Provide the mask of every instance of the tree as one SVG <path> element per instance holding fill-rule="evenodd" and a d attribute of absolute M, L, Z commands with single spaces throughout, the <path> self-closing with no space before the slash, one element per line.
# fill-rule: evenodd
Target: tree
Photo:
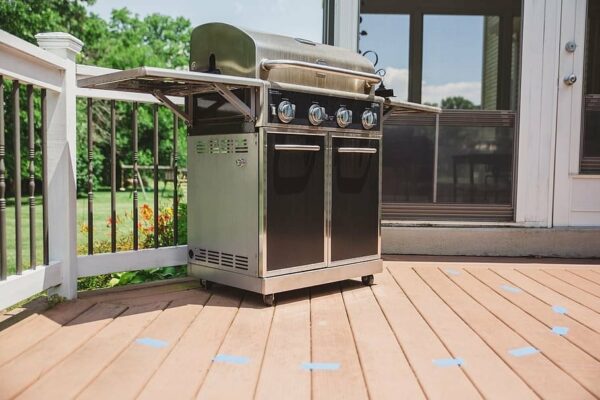
<path fill-rule="evenodd" d="M 110 21 L 105 21 L 95 14 L 88 12 L 87 7 L 94 4 L 96 0 L 49 0 L 43 1 L 11 0 L 0 2 L 0 27 L 12 34 L 32 43 L 36 43 L 35 36 L 39 32 L 62 31 L 70 33 L 85 42 L 83 51 L 78 57 L 78 63 L 121 69 L 137 67 L 141 65 L 171 68 L 183 68 L 187 66 L 189 57 L 189 41 L 191 34 L 191 23 L 184 18 L 173 18 L 157 14 L 149 15 L 142 19 L 125 8 L 113 10 Z M 109 183 L 109 159 L 110 107 L 108 101 L 94 101 L 95 134 L 94 139 L 94 185 Z M 85 99 L 78 99 L 77 146 L 78 188 L 81 192 L 87 190 L 87 155 Z M 119 157 L 125 164 L 132 164 L 131 119 L 131 103 L 118 102 L 117 107 L 118 124 L 117 137 Z M 152 124 L 151 107 L 141 106 L 138 117 L 140 151 L 139 158 L 141 164 L 151 164 Z M 162 164 L 169 163 L 172 149 L 172 114 L 161 108 L 159 115 L 159 130 L 161 137 L 159 148 L 159 157 Z M 182 129 L 179 139 L 180 159 L 183 165 L 186 161 L 185 135 Z M 11 85 L 8 81 L 5 86 L 6 115 L 11 115 L 12 105 L 10 94 Z M 6 118 L 7 149 L 12 149 L 12 119 Z M 8 177 L 13 175 L 13 156 L 9 150 L 7 157 Z M 22 146 L 22 171 L 27 171 L 27 146 Z M 21 97 L 21 104 L 25 104 L 25 91 L 23 87 Z M 24 129 L 22 131 L 22 143 L 26 143 Z M 23 109 L 21 119 L 25 122 L 26 115 Z M 35 106 L 39 111 L 39 95 Z M 22 129 L 27 125 L 22 123 Z"/>
<path fill-rule="evenodd" d="M 479 107 L 469 100 L 461 96 L 455 96 L 453 97 L 449 97 L 441 100 L 441 109 L 478 109 Z"/>

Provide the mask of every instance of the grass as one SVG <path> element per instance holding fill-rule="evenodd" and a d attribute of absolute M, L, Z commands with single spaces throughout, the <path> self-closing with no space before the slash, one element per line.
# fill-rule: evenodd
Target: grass
<path fill-rule="evenodd" d="M 108 223 L 110 216 L 110 190 L 100 189 L 94 193 L 93 211 L 94 215 L 94 241 L 105 240 L 110 240 L 110 227 Z M 16 239 L 15 234 L 16 224 L 14 199 L 7 199 L 7 249 L 8 275 L 16 273 Z M 24 198 L 21 204 L 22 256 L 23 270 L 28 269 L 30 265 L 30 255 L 29 212 L 28 199 Z M 78 248 L 87 244 L 88 234 L 83 227 L 87 225 L 88 202 L 87 197 L 79 197 L 77 201 L 77 242 Z M 41 197 L 37 195 L 35 212 L 36 238 L 35 248 L 37 265 L 42 264 L 43 260 L 42 201 Z M 117 215 L 121 217 L 127 214 L 132 216 L 133 208 L 133 196 L 130 190 L 116 192 L 116 207 Z M 166 190 L 162 190 L 164 182 L 159 182 L 159 201 L 160 207 L 167 206 L 172 206 L 173 198 L 173 186 L 171 182 L 167 184 Z M 123 223 L 117 225 L 117 237 L 130 233 L 134 230 L 130 219 L 124 219 Z M 146 203 L 153 208 L 153 190 L 147 190 L 145 196 L 140 190 L 138 198 L 139 207 Z M 180 195 L 180 202 L 186 202 L 185 189 L 183 195 Z"/>

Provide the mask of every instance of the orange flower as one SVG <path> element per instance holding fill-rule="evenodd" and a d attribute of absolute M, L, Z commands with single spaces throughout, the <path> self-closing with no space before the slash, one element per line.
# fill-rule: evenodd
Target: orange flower
<path fill-rule="evenodd" d="M 143 204 L 140 212 L 142 217 L 145 221 L 149 221 L 151 220 L 153 216 L 153 212 L 149 205 L 145 204 Z"/>

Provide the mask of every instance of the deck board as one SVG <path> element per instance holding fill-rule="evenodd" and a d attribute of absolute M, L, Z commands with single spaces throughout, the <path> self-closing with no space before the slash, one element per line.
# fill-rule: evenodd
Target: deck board
<path fill-rule="evenodd" d="M 341 293 L 338 285 L 329 285 L 311 290 L 311 330 L 312 349 L 311 362 L 321 364 L 336 364 L 340 366 L 336 369 L 320 369 L 312 370 L 312 394 L 314 399 L 330 399 L 334 398 L 347 399 L 367 399 L 367 390 L 358 354 Z"/>
<path fill-rule="evenodd" d="M 449 277 L 445 276 L 439 271 L 430 268 L 428 269 L 417 269 L 417 272 L 471 328 L 478 332 L 481 337 L 508 366 L 524 380 L 540 397 L 548 399 L 562 399 L 571 397 L 581 399 L 589 399 L 594 398 L 584 388 L 546 357 L 536 355 L 525 357 L 515 357 L 509 354 L 508 350 L 533 345 L 495 316 L 479 303 L 477 298 L 471 296 L 461 289 L 461 283 L 466 279 L 464 271 L 461 275 Z M 553 380 L 548 380 L 547 376 L 552 376 Z"/>
<path fill-rule="evenodd" d="M 82 346 L 60 363 L 50 370 L 18 397 L 20 399 L 57 399 L 74 398 L 79 393 L 122 351 L 132 342 L 142 329 L 158 316 L 168 303 L 163 301 L 139 306 L 130 307 L 118 318 L 114 320 Z"/>
<path fill-rule="evenodd" d="M 546 271 L 540 270 L 521 270 L 520 272 L 552 290 L 553 290 L 592 310 L 597 313 L 600 313 L 600 298 L 594 296 L 550 274 Z"/>
<path fill-rule="evenodd" d="M 425 399 L 424 394 L 398 342 L 374 296 L 371 288 L 362 286 L 359 282 L 351 281 L 344 285 L 343 298 L 355 340 L 370 398 L 375 399 L 397 399 L 398 393 L 402 393 L 404 397 L 414 399 Z"/>
<path fill-rule="evenodd" d="M 463 368 L 439 368 L 431 360 L 452 358 L 451 354 L 395 282 L 387 270 L 381 274 L 377 275 L 376 283 L 372 288 L 376 298 L 405 353 L 427 397 L 431 399 L 446 399 L 450 398 L 465 399 L 477 399 L 482 397 L 465 374 Z"/>
<path fill-rule="evenodd" d="M 551 306 L 558 306 L 563 307 L 567 310 L 566 315 L 582 324 L 594 330 L 595 332 L 600 333 L 600 314 L 595 312 L 573 300 L 549 288 L 516 270 L 508 269 L 494 268 L 493 271 L 494 272 L 508 281 Z"/>
<path fill-rule="evenodd" d="M 16 358 L 0 367 L 0 399 L 9 399 L 15 397 L 33 383 L 42 377 L 42 375 L 61 361 L 105 326 L 126 309 L 124 306 L 107 303 L 103 303 L 95 305 L 72 321 L 46 338 L 40 341 Z"/>
<path fill-rule="evenodd" d="M 256 393 L 256 399 L 311 399 L 311 373 L 300 368 L 300 360 L 310 360 L 311 354 L 310 309 L 310 301 L 307 290 L 281 295 L 275 310 Z"/>
<path fill-rule="evenodd" d="M 164 361 L 140 394 L 138 399 L 189 399 L 195 397 L 222 342 L 238 310 L 241 299 L 240 293 L 220 292 L 212 296 L 190 327 L 182 337 L 178 344 Z M 197 345 L 202 342 L 202 346 Z"/>
<path fill-rule="evenodd" d="M 534 393 L 518 375 L 513 372 L 493 350 L 489 348 L 476 332 L 454 313 L 422 279 L 412 269 L 400 268 L 390 268 L 391 273 L 404 291 L 411 299 L 423 317 L 435 331 L 454 357 L 465 359 L 465 364 L 461 366 L 480 391 L 484 398 L 493 399 L 517 398 L 524 399 L 537 397 Z M 447 368 L 456 368 L 452 366 Z"/>
<path fill-rule="evenodd" d="M 592 270 L 582 269 L 573 269 L 569 271 L 569 272 L 595 283 L 599 285 L 600 285 L 600 274 L 597 273 Z"/>
<path fill-rule="evenodd" d="M 244 299 L 237 314 L 217 354 L 229 357 L 222 362 L 213 361 L 197 396 L 198 399 L 248 399 L 253 397 L 256 387 L 274 310 L 273 307 L 264 307 L 258 295 L 252 294 L 247 294 Z"/>
<path fill-rule="evenodd" d="M 583 278 L 575 274 L 570 271 L 564 270 L 549 270 L 545 272 L 565 282 L 596 297 L 600 297 L 600 285 Z"/>
<path fill-rule="evenodd" d="M 585 388 L 596 396 L 600 396 L 600 381 L 598 373 L 600 364 L 588 354 L 561 336 L 552 333 L 550 329 L 520 309 L 469 274 L 463 274 L 453 279 L 464 291 L 474 298 L 489 311 L 508 325 L 535 348 L 540 350 L 544 355 L 581 384 Z M 514 297 L 522 296 L 522 292 L 515 293 L 509 292 Z M 528 357 L 518 357 L 519 360 L 526 360 Z M 536 354 L 529 357 L 537 357 L 542 355 Z"/>
<path fill-rule="evenodd" d="M 0 400 L 13 398 L 168 399 L 218 398 L 301 399 L 317 398 L 372 399 L 426 398 L 430 399 L 529 398 L 582 399 L 600 397 L 600 265 L 594 262 L 482 259 L 441 258 L 425 260 L 418 257 L 398 258 L 384 263 L 384 273 L 377 275 L 373 287 L 363 287 L 356 279 L 277 295 L 275 307 L 264 307 L 259 295 L 221 286 L 205 291 L 195 280 L 185 279 L 83 293 L 78 301 L 65 302 L 49 309 L 25 306 L 24 313 L 3 317 L 0 327 Z M 541 352 L 519 357 L 509 354 L 509 350 L 530 346 Z M 553 326 L 570 328 L 564 337 L 552 332 Z M 459 357 L 463 365 L 455 365 Z"/>
<path fill-rule="evenodd" d="M 497 293 L 517 306 L 545 325 L 549 330 L 556 326 L 569 328 L 568 334 L 564 337 L 585 351 L 600 362 L 600 335 L 584 325 L 566 315 L 561 314 L 554 312 L 550 306 L 544 303 L 527 292 L 523 292 L 518 296 L 511 296 L 513 294 L 502 289 L 502 285 L 510 285 L 510 283 L 489 270 L 480 270 L 469 270 L 470 273 Z"/>
<path fill-rule="evenodd" d="M 101 398 L 108 399 L 118 392 L 120 398 L 133 398 L 139 393 L 153 373 L 176 344 L 179 338 L 201 310 L 203 305 L 209 297 L 208 293 L 200 291 L 190 291 L 186 297 L 175 300 L 139 334 L 138 338 L 147 338 L 164 343 L 164 347 L 147 345 L 134 341 L 78 395 L 78 399 L 97 399 Z"/>

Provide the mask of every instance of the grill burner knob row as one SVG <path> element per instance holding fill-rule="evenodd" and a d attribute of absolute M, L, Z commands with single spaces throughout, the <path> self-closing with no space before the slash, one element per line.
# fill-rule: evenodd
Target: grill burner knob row
<path fill-rule="evenodd" d="M 344 128 L 351 124 L 352 122 L 352 111 L 345 108 L 346 107 L 342 107 L 337 110 L 336 115 L 336 120 L 339 127 Z"/>
<path fill-rule="evenodd" d="M 325 108 L 320 106 L 316 104 L 314 104 L 310 106 L 308 114 L 309 121 L 315 126 L 319 125 L 328 118 Z"/>
<path fill-rule="evenodd" d="M 288 101 L 283 101 L 278 104 L 277 114 L 280 121 L 284 123 L 290 123 L 295 117 L 295 113 L 296 105 Z"/>
<path fill-rule="evenodd" d="M 364 129 L 369 130 L 376 126 L 377 124 L 377 114 L 371 110 L 365 110 L 362 115 L 361 121 L 364 128 Z"/>

